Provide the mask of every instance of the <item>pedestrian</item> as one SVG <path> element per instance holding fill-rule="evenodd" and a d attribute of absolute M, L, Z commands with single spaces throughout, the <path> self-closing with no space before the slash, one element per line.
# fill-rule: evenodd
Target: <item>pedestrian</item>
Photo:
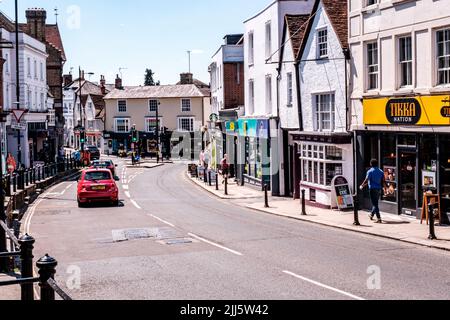
<path fill-rule="evenodd" d="M 382 220 L 379 207 L 379 203 L 381 196 L 381 191 L 387 187 L 384 172 L 379 168 L 379 164 L 378 160 L 374 159 L 371 162 L 371 169 L 367 172 L 366 179 L 360 187 L 361 190 L 368 186 L 369 188 L 370 196 L 373 208 L 371 213 L 369 214 L 369 218 L 373 221 L 375 214 L 377 218 L 376 223 L 382 223 Z"/>
<path fill-rule="evenodd" d="M 222 184 L 226 183 L 225 182 L 225 179 L 228 178 L 229 173 L 229 169 L 228 156 L 229 155 L 225 154 L 223 159 L 222 159 L 220 164 L 221 166 L 222 175 L 224 180 L 223 180 Z"/>

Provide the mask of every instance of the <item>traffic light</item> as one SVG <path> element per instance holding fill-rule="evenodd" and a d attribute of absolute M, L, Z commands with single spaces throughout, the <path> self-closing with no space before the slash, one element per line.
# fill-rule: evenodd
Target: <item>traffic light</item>
<path fill-rule="evenodd" d="M 133 143 L 137 143 L 139 139 L 139 135 L 138 131 L 134 130 L 133 129 L 132 136 L 132 141 Z"/>
<path fill-rule="evenodd" d="M 86 142 L 86 132 L 84 131 L 80 131 L 80 143 L 83 144 Z"/>

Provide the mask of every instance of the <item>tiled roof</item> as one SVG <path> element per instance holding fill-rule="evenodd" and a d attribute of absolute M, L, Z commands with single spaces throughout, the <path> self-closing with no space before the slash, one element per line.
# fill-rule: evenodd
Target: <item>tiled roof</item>
<path fill-rule="evenodd" d="M 200 88 L 204 88 L 205 87 L 209 88 L 209 85 L 197 79 L 193 79 L 193 84 Z M 181 85 L 181 81 L 176 84 L 177 85 Z"/>
<path fill-rule="evenodd" d="M 105 100 L 118 99 L 139 99 L 162 98 L 186 98 L 207 97 L 210 95 L 201 91 L 197 86 L 193 85 L 166 85 L 162 86 L 147 86 L 129 87 L 125 87 L 123 90 L 115 89 L 104 97 Z"/>
<path fill-rule="evenodd" d="M 290 38 L 292 44 L 292 48 L 295 58 L 298 60 L 300 51 L 304 38 L 308 20 L 310 17 L 310 15 L 286 15 L 285 19 Z"/>
<path fill-rule="evenodd" d="M 65 61 L 67 60 L 66 57 L 64 48 L 59 30 L 59 28 L 57 24 L 47 24 L 46 27 L 45 33 L 47 43 L 59 51 L 60 51 L 63 59 Z M 29 26 L 25 23 L 20 23 L 19 26 L 20 30 L 28 34 L 30 34 Z"/>
<path fill-rule="evenodd" d="M 62 41 L 61 35 L 60 34 L 58 25 L 46 25 L 46 41 L 60 51 L 61 51 L 63 60 L 66 61 L 66 57 L 64 47 Z"/>
<path fill-rule="evenodd" d="M 348 13 L 347 0 L 321 0 L 327 14 L 340 41 L 342 48 L 348 48 Z"/>

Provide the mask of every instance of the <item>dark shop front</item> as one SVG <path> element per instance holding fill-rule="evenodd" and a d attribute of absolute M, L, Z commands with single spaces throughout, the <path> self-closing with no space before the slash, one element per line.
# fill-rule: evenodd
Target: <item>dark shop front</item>
<path fill-rule="evenodd" d="M 358 162 L 359 180 L 364 180 L 364 174 L 369 168 L 371 159 L 379 159 L 380 167 L 384 172 L 388 188 L 383 192 L 381 207 L 382 211 L 395 214 L 421 217 L 425 192 L 439 194 L 441 203 L 442 223 L 449 223 L 450 211 L 450 113 L 446 114 L 446 109 L 450 102 L 447 96 L 424 96 L 412 98 L 372 99 L 364 101 L 364 122 L 366 126 L 366 131 L 358 132 L 359 156 Z M 364 196 L 364 208 L 370 209 L 371 203 L 367 192 Z"/>

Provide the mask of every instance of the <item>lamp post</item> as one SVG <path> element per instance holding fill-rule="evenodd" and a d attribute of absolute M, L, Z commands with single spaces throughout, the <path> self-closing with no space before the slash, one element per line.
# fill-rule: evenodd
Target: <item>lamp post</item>
<path fill-rule="evenodd" d="M 15 0 L 15 33 L 16 49 L 15 54 L 16 52 L 16 92 L 17 110 L 20 110 L 20 78 L 19 71 L 20 73 L 19 62 L 19 34 L 18 11 L 18 0 Z M 17 139 L 18 149 L 18 150 L 17 156 L 19 167 L 22 161 L 21 146 L 21 131 L 19 128 L 17 131 L 18 135 Z"/>

